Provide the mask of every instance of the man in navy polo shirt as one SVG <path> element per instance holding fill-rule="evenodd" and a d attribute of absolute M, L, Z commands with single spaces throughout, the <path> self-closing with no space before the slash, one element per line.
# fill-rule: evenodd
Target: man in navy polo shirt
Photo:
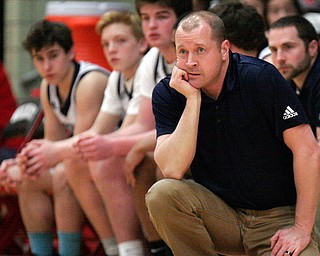
<path fill-rule="evenodd" d="M 172 73 L 172 77 L 162 80 L 156 87 L 153 93 L 153 109 L 156 120 L 157 134 L 157 145 L 154 158 L 167 179 L 158 182 L 149 191 L 146 197 L 148 209 L 152 220 L 161 236 L 173 251 L 174 255 L 205 255 L 230 254 L 265 255 L 320 255 L 313 234 L 319 191 L 320 173 L 320 149 L 314 137 L 301 103 L 274 66 L 260 60 L 232 53 L 229 49 L 229 41 L 225 39 L 225 31 L 223 23 L 217 16 L 208 12 L 203 11 L 190 14 L 179 23 L 175 37 L 177 56 L 177 63 Z M 180 179 L 190 166 L 195 182 Z"/>

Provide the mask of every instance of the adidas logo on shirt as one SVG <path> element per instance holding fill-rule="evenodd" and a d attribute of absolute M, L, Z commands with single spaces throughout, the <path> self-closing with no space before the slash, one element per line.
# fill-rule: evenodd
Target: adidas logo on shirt
<path fill-rule="evenodd" d="M 283 119 L 286 120 L 299 115 L 298 114 L 298 113 L 293 110 L 290 106 L 287 106 L 287 107 L 283 115 Z"/>

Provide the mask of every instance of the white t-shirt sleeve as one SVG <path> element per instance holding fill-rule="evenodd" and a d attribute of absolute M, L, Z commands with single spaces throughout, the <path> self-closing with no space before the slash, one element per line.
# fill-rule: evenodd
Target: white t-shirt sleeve
<path fill-rule="evenodd" d="M 123 108 L 121 100 L 119 99 L 118 90 L 118 86 L 119 72 L 115 71 L 113 71 L 109 77 L 108 81 L 107 86 L 104 93 L 104 98 L 101 106 L 101 110 L 102 112 L 106 112 L 115 115 L 122 115 L 123 111 Z"/>
<path fill-rule="evenodd" d="M 152 47 L 148 52 L 143 58 L 137 72 L 137 82 L 139 86 L 140 95 L 144 97 L 151 98 L 152 96 L 152 92 L 155 86 L 155 77 L 154 77 L 157 60 L 159 52 L 158 48 Z"/>

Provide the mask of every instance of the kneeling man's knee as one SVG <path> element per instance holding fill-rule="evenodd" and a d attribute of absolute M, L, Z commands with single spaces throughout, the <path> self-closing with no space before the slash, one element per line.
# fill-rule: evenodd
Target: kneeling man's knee
<path fill-rule="evenodd" d="M 157 182 L 151 187 L 146 195 L 146 204 L 150 215 L 152 215 L 157 214 L 155 215 L 161 214 L 162 216 L 166 213 L 168 208 L 172 207 L 175 196 L 179 190 L 178 186 L 179 187 L 182 182 L 180 181 L 182 180 L 167 179 L 163 179 Z"/>

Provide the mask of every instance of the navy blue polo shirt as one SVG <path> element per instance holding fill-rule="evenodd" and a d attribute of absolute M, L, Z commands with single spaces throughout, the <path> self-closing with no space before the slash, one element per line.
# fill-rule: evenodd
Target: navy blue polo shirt
<path fill-rule="evenodd" d="M 232 207 L 261 210 L 275 207 L 296 204 L 296 193 L 293 174 L 293 158 L 292 153 L 283 141 L 282 132 L 297 125 L 308 123 L 307 117 L 299 100 L 288 84 L 274 66 L 258 59 L 230 53 L 230 62 L 221 93 L 216 101 L 202 92 L 202 96 L 196 153 L 191 166 L 191 170 L 195 181 L 201 184 L 219 196 Z M 185 106 L 185 97 L 169 86 L 170 77 L 166 77 L 158 83 L 153 92 L 152 104 L 156 122 L 157 136 L 174 133 Z"/>
<path fill-rule="evenodd" d="M 301 91 L 297 90 L 296 84 L 292 81 L 291 82 L 292 89 L 297 92 L 297 95 L 303 106 L 308 118 L 310 122 L 311 127 L 315 136 L 316 136 L 316 128 L 320 126 L 320 56 L 319 54 L 310 71 L 309 72 L 303 85 Z"/>

